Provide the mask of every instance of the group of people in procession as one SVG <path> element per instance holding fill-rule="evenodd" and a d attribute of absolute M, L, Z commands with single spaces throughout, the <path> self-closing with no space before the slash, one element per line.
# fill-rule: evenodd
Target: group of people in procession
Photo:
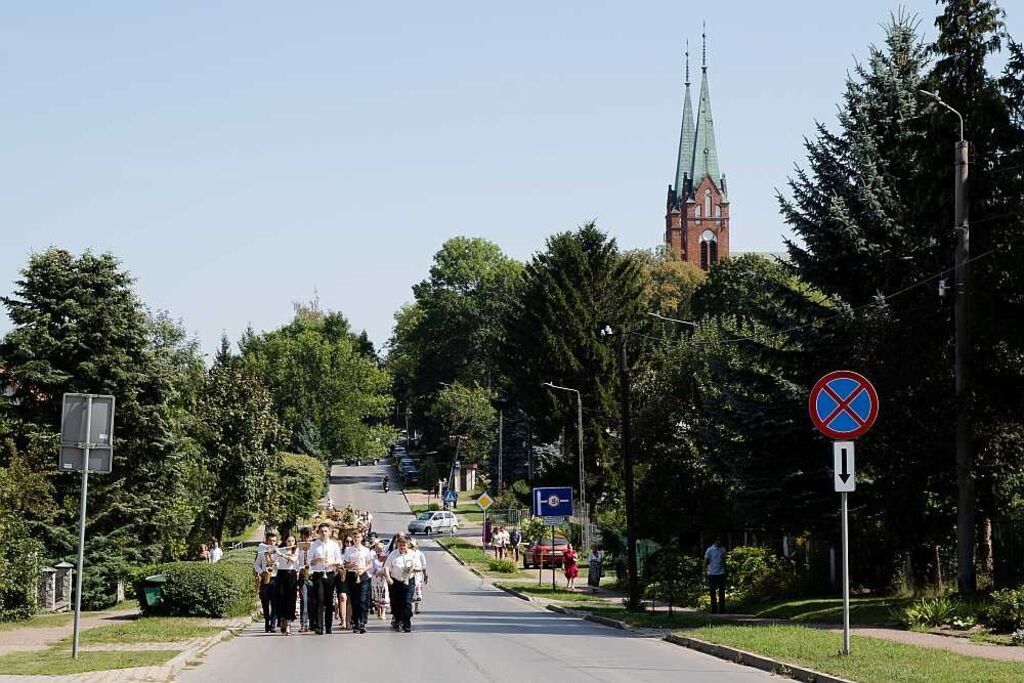
<path fill-rule="evenodd" d="M 298 617 L 300 633 L 311 632 L 320 635 L 333 633 L 336 616 L 340 630 L 348 629 L 357 634 L 365 633 L 371 611 L 381 621 L 389 610 L 394 631 L 410 632 L 413 614 L 418 613 L 428 576 L 426 559 L 413 540 L 404 534 L 395 535 L 387 545 L 371 532 L 365 536 L 360 530 L 345 534 L 340 544 L 332 536 L 333 525 L 325 520 L 312 529 L 301 528 L 299 541 L 290 532 L 279 542 L 276 532 L 268 531 L 264 543 L 259 546 L 253 568 L 260 581 L 260 596 L 267 634 L 278 630 L 285 635 L 292 635 L 292 622 Z"/>

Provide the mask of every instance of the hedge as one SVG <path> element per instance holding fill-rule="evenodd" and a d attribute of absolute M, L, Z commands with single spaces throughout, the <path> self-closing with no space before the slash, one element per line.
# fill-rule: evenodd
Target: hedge
<path fill-rule="evenodd" d="M 145 605 L 142 595 L 142 588 L 145 577 L 160 573 L 165 576 L 160 604 L 153 608 L 143 608 L 143 612 L 148 615 L 209 617 L 218 618 L 248 615 L 254 611 L 257 599 L 256 580 L 252 571 L 252 552 L 248 552 L 250 560 L 244 561 L 241 551 L 226 554 L 221 561 L 216 563 L 198 562 L 174 562 L 148 566 L 137 571 L 134 578 L 134 588 L 140 599 L 140 605 Z"/>

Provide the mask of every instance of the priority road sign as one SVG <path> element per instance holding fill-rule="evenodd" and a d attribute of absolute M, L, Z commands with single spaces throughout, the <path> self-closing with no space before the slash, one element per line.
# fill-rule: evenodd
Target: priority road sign
<path fill-rule="evenodd" d="M 540 517 L 570 517 L 573 511 L 572 487 L 538 487 L 533 489 L 533 515 Z"/>
<path fill-rule="evenodd" d="M 863 376 L 855 372 L 842 370 L 828 373 L 817 382 L 811 390 L 808 403 L 811 419 L 817 429 L 824 435 L 837 440 L 853 440 L 869 431 L 877 418 L 879 406 L 878 396 L 872 384 Z"/>
<path fill-rule="evenodd" d="M 493 504 L 493 499 L 485 491 L 477 498 L 476 502 L 481 509 L 485 511 Z"/>
<path fill-rule="evenodd" d="M 834 486 L 836 492 L 855 492 L 855 476 L 854 441 L 835 441 L 834 446 Z"/>

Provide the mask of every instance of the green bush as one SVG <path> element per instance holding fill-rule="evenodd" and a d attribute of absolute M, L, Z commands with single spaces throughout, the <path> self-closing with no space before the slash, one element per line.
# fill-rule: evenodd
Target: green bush
<path fill-rule="evenodd" d="M 143 608 L 144 613 L 152 615 L 209 617 L 217 618 L 247 615 L 255 609 L 257 593 L 251 562 L 243 562 L 238 555 L 229 559 L 228 554 L 218 563 L 194 562 L 174 562 L 144 567 L 136 573 L 134 583 L 141 605 L 145 604 L 142 598 L 142 586 L 144 578 L 159 573 L 166 578 L 162 588 L 162 602 L 154 608 Z"/>
<path fill-rule="evenodd" d="M 760 547 L 740 546 L 728 551 L 726 558 L 726 568 L 730 592 L 734 603 L 747 604 L 795 595 L 798 591 L 799 578 L 795 569 L 789 562 L 779 557 L 770 550 Z"/>
<path fill-rule="evenodd" d="M 703 571 L 701 559 L 686 554 L 674 547 L 669 546 L 658 551 L 647 560 L 645 581 L 647 581 L 646 594 L 648 598 L 664 602 L 671 606 L 696 606 L 703 589 Z"/>
<path fill-rule="evenodd" d="M 925 598 L 918 600 L 895 613 L 901 624 L 908 628 L 919 626 L 936 627 L 950 624 L 958 615 L 956 603 L 948 597 L 942 596 L 934 598 Z"/>
<path fill-rule="evenodd" d="M 429 511 L 440 511 L 442 508 L 441 504 L 434 502 L 428 504 L 426 510 Z"/>
<path fill-rule="evenodd" d="M 316 458 L 307 455 L 291 453 L 284 453 L 272 475 L 274 481 L 275 501 L 274 512 L 278 526 L 293 527 L 298 520 L 310 518 L 317 511 L 317 504 L 324 491 L 327 479 L 327 472 L 323 462 Z"/>
<path fill-rule="evenodd" d="M 29 536 L 22 521 L 14 515 L 0 514 L 0 622 L 28 619 L 36 610 L 40 569 L 40 544 Z"/>
<path fill-rule="evenodd" d="M 488 560 L 488 567 L 490 571 L 504 573 L 513 574 L 518 572 L 517 564 L 513 560 L 503 559 L 496 559 L 492 558 Z"/>
<path fill-rule="evenodd" d="M 994 591 L 991 595 L 992 602 L 987 611 L 987 617 L 991 626 L 998 631 L 1011 632 L 1024 628 L 1024 587 L 1019 587 L 1015 589 L 1005 589 Z"/>

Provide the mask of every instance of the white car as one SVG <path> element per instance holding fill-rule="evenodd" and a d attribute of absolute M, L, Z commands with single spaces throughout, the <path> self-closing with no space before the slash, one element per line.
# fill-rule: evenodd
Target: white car
<path fill-rule="evenodd" d="M 415 519 L 409 522 L 408 527 L 408 532 L 413 535 L 417 533 L 424 533 L 426 534 L 448 532 L 454 534 L 458 529 L 458 523 L 454 513 L 447 511 L 428 511 L 422 513 Z"/>

